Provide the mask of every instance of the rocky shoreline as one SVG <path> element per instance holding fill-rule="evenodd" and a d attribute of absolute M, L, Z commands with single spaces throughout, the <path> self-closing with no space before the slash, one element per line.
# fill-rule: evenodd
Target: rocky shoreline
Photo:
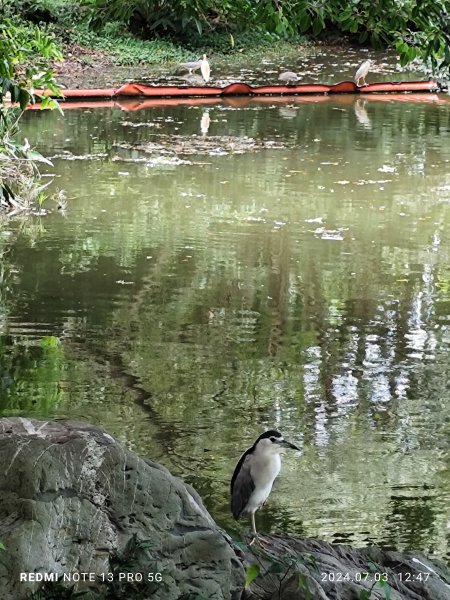
<path fill-rule="evenodd" d="M 12 417 L 0 419 L 0 541 L 4 547 L 0 552 L 0 585 L 2 600 L 26 600 L 39 593 L 39 598 L 136 599 L 186 600 L 251 598 L 297 600 L 316 599 L 369 600 L 448 600 L 450 596 L 450 571 L 446 565 L 416 552 L 392 552 L 373 547 L 356 549 L 343 545 L 332 545 L 320 540 L 266 535 L 251 546 L 236 543 L 216 525 L 196 491 L 162 467 L 129 451 L 107 433 L 95 426 L 67 421 L 56 422 Z"/>

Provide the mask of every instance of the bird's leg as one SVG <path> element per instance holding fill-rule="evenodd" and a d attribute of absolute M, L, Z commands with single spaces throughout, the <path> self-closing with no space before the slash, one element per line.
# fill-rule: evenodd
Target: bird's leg
<path fill-rule="evenodd" d="M 255 521 L 255 512 L 252 512 L 251 515 L 252 530 L 253 536 L 252 540 L 249 545 L 250 546 L 254 543 L 257 538 L 258 534 L 257 533 Z"/>
<path fill-rule="evenodd" d="M 255 522 L 255 512 L 252 512 L 251 514 L 252 528 L 253 533 L 256 537 L 257 534 Z"/>

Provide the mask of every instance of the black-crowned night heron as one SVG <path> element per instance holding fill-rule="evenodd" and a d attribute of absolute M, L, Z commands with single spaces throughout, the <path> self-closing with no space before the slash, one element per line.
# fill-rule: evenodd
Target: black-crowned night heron
<path fill-rule="evenodd" d="M 359 82 L 362 78 L 364 85 L 368 85 L 365 80 L 365 78 L 367 75 L 372 65 L 373 61 L 370 59 L 368 59 L 361 64 L 357 71 L 355 75 L 355 82 L 358 87 L 359 87 Z"/>
<path fill-rule="evenodd" d="M 210 78 L 210 74 L 211 70 L 210 67 L 206 54 L 204 54 L 202 60 L 200 61 L 201 63 L 200 67 L 202 76 L 203 78 L 206 83 L 208 82 Z"/>
<path fill-rule="evenodd" d="M 201 68 L 202 61 L 200 58 L 200 60 L 182 63 L 180 67 L 187 69 L 190 75 L 191 74 Z"/>
<path fill-rule="evenodd" d="M 284 448 L 299 450 L 297 446 L 285 440 L 279 431 L 270 430 L 261 434 L 252 446 L 245 451 L 238 461 L 231 480 L 231 510 L 234 518 L 238 519 L 242 516 L 251 515 L 252 529 L 256 537 L 255 513 L 266 501 L 271 491 L 273 484 L 281 469 L 281 461 L 280 454 Z"/>
<path fill-rule="evenodd" d="M 293 83 L 298 81 L 299 79 L 298 75 L 294 72 L 287 71 L 280 74 L 278 78 L 280 81 L 284 81 L 288 83 Z"/>

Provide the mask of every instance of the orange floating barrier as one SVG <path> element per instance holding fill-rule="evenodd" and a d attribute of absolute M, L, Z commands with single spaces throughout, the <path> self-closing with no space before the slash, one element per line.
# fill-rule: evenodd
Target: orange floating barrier
<path fill-rule="evenodd" d="M 315 84 L 283 85 L 276 85 L 252 87 L 245 83 L 233 83 L 223 87 L 201 86 L 153 86 L 134 83 L 127 83 L 118 88 L 96 89 L 68 89 L 62 91 L 64 101 L 96 98 L 103 99 L 114 99 L 124 97 L 183 98 L 195 98 L 241 96 L 264 96 L 301 95 L 356 94 L 390 93 L 409 92 L 435 92 L 440 90 L 439 85 L 436 81 L 431 80 L 427 81 L 387 82 L 373 83 L 359 88 L 354 82 L 349 81 L 341 82 L 333 85 Z M 35 91 L 37 96 L 47 95 L 52 96 L 51 91 Z"/>

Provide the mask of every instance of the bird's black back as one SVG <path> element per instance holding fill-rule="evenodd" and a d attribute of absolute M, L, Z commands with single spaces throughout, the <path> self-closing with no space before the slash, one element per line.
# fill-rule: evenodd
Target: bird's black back
<path fill-rule="evenodd" d="M 254 445 L 249 448 L 243 453 L 238 462 L 234 470 L 231 481 L 230 485 L 231 493 L 233 492 L 233 489 L 236 478 L 241 469 L 246 457 L 253 452 L 256 444 L 256 441 Z"/>

